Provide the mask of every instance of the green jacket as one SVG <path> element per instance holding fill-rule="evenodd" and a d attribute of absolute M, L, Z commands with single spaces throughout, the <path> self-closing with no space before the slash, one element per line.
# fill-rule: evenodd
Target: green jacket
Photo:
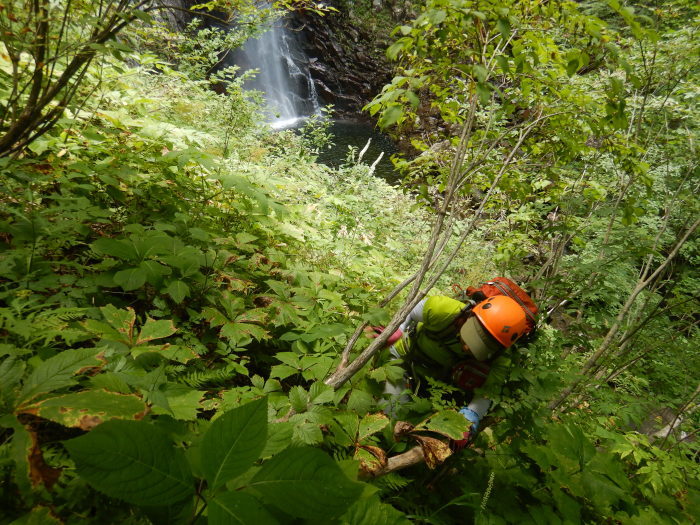
<path fill-rule="evenodd" d="M 453 366 L 466 357 L 454 322 L 467 305 L 455 299 L 444 296 L 431 296 L 426 300 L 423 310 L 423 322 L 418 323 L 415 330 L 407 337 L 402 338 L 395 346 L 399 354 L 412 364 L 417 373 L 438 378 L 447 378 Z"/>

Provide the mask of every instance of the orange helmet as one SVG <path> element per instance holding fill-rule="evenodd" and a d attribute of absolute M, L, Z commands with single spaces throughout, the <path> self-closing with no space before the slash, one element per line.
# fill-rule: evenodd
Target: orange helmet
<path fill-rule="evenodd" d="M 527 322 L 525 313 L 519 304 L 513 298 L 503 295 L 493 296 L 477 304 L 472 311 L 482 325 L 503 347 L 507 348 L 512 345 L 516 340 L 524 334 L 527 328 Z"/>

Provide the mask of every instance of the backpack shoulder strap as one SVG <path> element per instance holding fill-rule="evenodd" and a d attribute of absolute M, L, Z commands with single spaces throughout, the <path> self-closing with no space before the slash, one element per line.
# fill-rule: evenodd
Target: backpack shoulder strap
<path fill-rule="evenodd" d="M 512 298 L 519 304 L 524 311 L 527 317 L 534 323 L 536 322 L 536 318 L 530 309 L 518 295 L 507 283 L 500 281 L 492 281 L 487 283 L 494 286 L 501 291 L 502 294 Z"/>

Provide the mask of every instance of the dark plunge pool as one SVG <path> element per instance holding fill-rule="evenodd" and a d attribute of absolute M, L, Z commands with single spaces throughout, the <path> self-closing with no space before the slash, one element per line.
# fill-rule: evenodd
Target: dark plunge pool
<path fill-rule="evenodd" d="M 383 151 L 384 154 L 375 168 L 375 175 L 384 179 L 391 184 L 396 184 L 399 180 L 399 176 L 389 157 L 398 151 L 395 145 L 388 136 L 380 132 L 370 124 L 354 121 L 335 120 L 331 125 L 329 130 L 333 137 L 333 146 L 320 152 L 318 162 L 334 167 L 342 166 L 348 162 L 349 148 L 353 146 L 356 150 L 355 159 L 371 138 L 370 146 L 363 155 L 362 162 L 367 165 L 372 165 Z"/>

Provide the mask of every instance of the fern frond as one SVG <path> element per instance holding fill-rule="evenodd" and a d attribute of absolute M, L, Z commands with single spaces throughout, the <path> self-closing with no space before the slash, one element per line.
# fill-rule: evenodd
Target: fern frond
<path fill-rule="evenodd" d="M 374 480 L 373 484 L 377 486 L 383 492 L 394 492 L 399 491 L 404 488 L 412 482 L 412 480 L 405 478 L 398 473 L 392 472 Z"/>
<path fill-rule="evenodd" d="M 85 338 L 87 333 L 78 326 L 73 324 L 87 315 L 87 309 L 74 307 L 57 308 L 50 306 L 42 310 L 32 308 L 16 307 L 12 309 L 8 308 L 0 309 L 0 327 L 5 329 L 10 335 L 16 336 L 16 342 L 28 346 L 40 343 L 45 345 L 57 339 L 61 339 L 70 345 Z"/>
<path fill-rule="evenodd" d="M 87 315 L 87 308 L 73 307 L 64 307 L 51 310 L 46 310 L 38 313 L 35 321 L 44 320 L 48 323 L 67 322 L 80 320 Z"/>
<path fill-rule="evenodd" d="M 220 369 L 208 370 L 196 370 L 188 372 L 178 377 L 178 381 L 180 381 L 195 389 L 210 387 L 214 387 L 223 386 L 230 382 L 235 373 L 230 371 L 225 368 Z"/>
<path fill-rule="evenodd" d="M 165 367 L 166 373 L 170 376 L 176 376 L 187 370 L 187 366 L 180 364 L 170 364 Z"/>

